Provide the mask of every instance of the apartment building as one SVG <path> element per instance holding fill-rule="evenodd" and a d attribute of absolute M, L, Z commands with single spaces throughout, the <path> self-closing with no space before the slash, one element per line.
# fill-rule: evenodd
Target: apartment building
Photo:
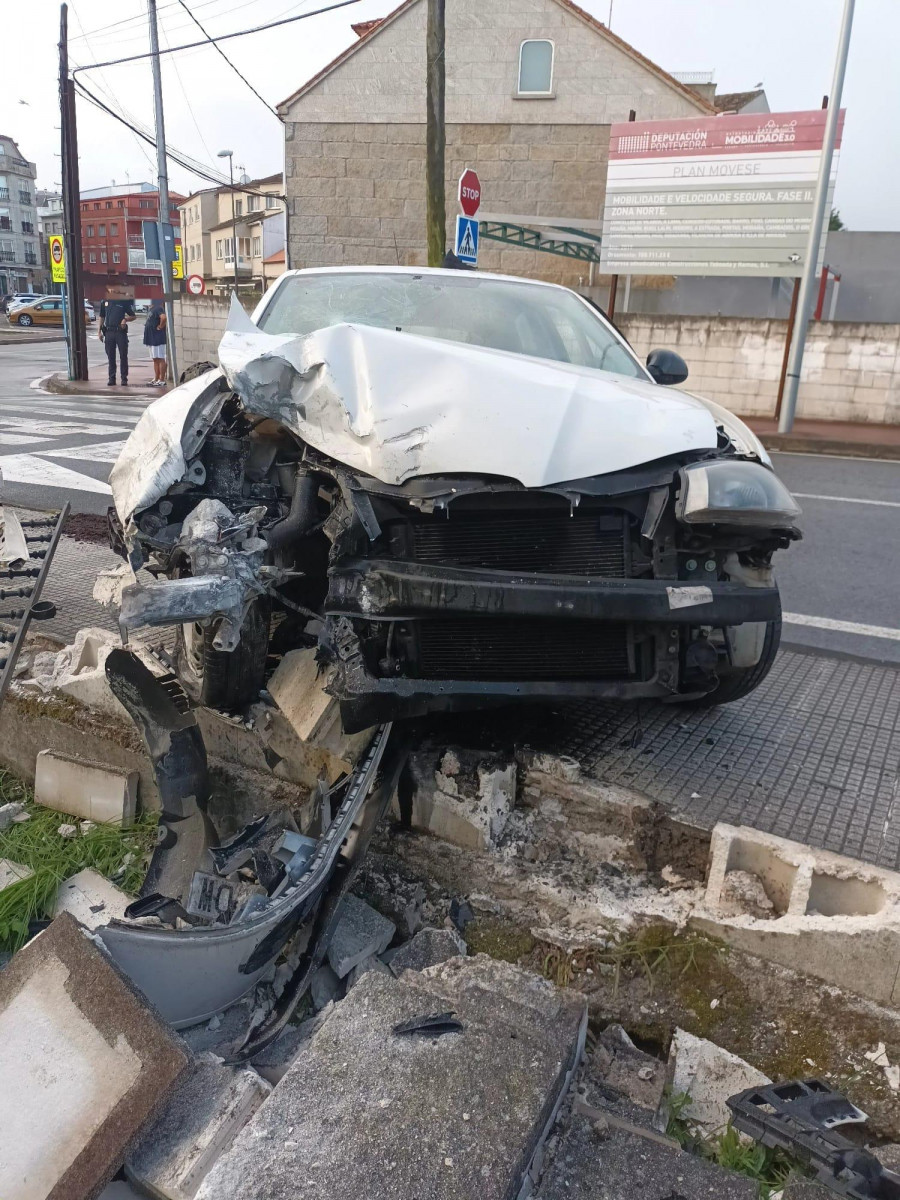
<path fill-rule="evenodd" d="M 86 297 L 98 302 L 104 298 L 109 285 L 124 286 L 135 299 L 152 299 L 162 297 L 161 263 L 146 258 L 142 227 L 144 221 L 158 222 L 159 217 L 158 188 L 152 183 L 138 183 L 83 190 L 80 195 L 83 277 Z M 177 228 L 179 220 L 179 205 L 185 200 L 182 194 L 170 193 L 169 221 Z"/>
<path fill-rule="evenodd" d="M 0 295 L 13 291 L 31 291 L 39 289 L 42 275 L 40 261 L 35 194 L 36 165 L 23 157 L 15 140 L 9 136 L 0 134 Z"/>
<path fill-rule="evenodd" d="M 179 207 L 185 275 L 202 275 L 210 294 L 226 294 L 236 286 L 242 290 L 263 291 L 285 268 L 285 251 L 283 185 L 283 176 L 279 173 L 255 180 L 245 178 L 235 185 L 233 196 L 230 187 L 208 188 L 193 194 Z M 235 258 L 235 233 L 237 240 L 237 262 Z"/>

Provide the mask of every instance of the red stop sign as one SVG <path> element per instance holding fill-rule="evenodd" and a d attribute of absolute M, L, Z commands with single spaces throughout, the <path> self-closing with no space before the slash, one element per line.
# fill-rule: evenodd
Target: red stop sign
<path fill-rule="evenodd" d="M 478 210 L 481 202 L 481 187 L 479 177 L 473 169 L 466 169 L 459 180 L 459 201 L 464 214 L 470 217 L 474 217 Z"/>

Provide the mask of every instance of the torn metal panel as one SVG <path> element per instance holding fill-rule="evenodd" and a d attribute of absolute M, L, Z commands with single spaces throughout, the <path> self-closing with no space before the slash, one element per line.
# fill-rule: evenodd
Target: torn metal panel
<path fill-rule="evenodd" d="M 127 526 L 133 515 L 152 505 L 187 476 L 189 462 L 194 458 L 220 413 L 227 397 L 221 371 L 213 371 L 183 384 L 145 409 L 112 469 L 109 480 L 116 510 L 123 526 Z"/>
<path fill-rule="evenodd" d="M 367 326 L 343 324 L 317 331 L 305 337 L 283 337 L 260 332 L 225 332 L 218 354 L 227 379 L 250 412 L 266 415 L 284 424 L 316 449 L 383 482 L 397 484 L 413 476 L 447 473 L 483 473 L 516 479 L 531 488 L 623 469 L 686 450 L 714 449 L 717 441 L 715 423 L 706 407 L 691 397 L 662 389 L 654 384 L 559 362 Z"/>

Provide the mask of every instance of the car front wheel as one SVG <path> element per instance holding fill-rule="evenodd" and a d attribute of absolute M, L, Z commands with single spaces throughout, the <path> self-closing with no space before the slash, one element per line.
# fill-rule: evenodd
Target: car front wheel
<path fill-rule="evenodd" d="M 27 327 L 33 325 L 33 318 L 27 314 L 22 314 L 17 318 L 17 322 L 20 326 Z"/>
<path fill-rule="evenodd" d="M 206 626 L 195 623 L 178 626 L 176 632 L 175 659 L 179 679 L 191 699 L 197 704 L 226 711 L 234 711 L 245 707 L 257 699 L 264 685 L 269 636 L 268 604 L 258 599 L 250 605 L 243 624 L 238 644 L 232 652 L 218 651 L 213 645 L 219 622 Z"/>
<path fill-rule="evenodd" d="M 754 665 L 744 668 L 734 668 L 726 675 L 722 676 L 715 689 L 702 697 L 696 697 L 683 702 L 685 707 L 702 708 L 711 708 L 744 698 L 756 689 L 768 675 L 775 661 L 780 644 L 782 627 L 782 621 L 780 616 L 775 620 L 767 622 L 762 651 L 759 659 Z"/>

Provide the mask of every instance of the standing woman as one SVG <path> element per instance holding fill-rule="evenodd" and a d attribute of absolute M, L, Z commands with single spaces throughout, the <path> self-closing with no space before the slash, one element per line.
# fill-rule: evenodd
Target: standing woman
<path fill-rule="evenodd" d="M 153 362 L 154 376 L 151 386 L 162 388 L 166 386 L 167 372 L 166 349 L 166 317 L 163 299 L 154 299 L 150 311 L 145 323 L 143 342 L 149 349 L 150 356 Z"/>

